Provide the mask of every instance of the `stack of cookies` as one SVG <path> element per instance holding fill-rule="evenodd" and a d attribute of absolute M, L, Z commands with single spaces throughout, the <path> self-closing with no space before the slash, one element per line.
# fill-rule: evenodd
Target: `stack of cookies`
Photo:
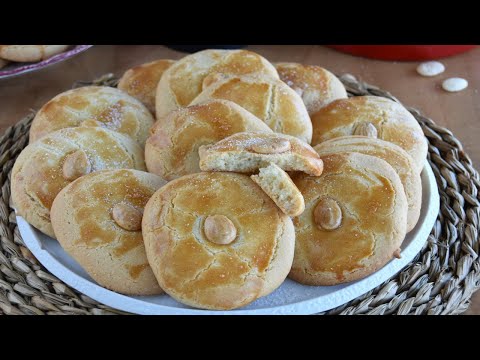
<path fill-rule="evenodd" d="M 5 66 L 10 62 L 36 62 L 40 61 L 45 60 L 53 56 L 61 53 L 65 51 L 69 48 L 69 45 L 0 45 L 0 69 Z"/>
<path fill-rule="evenodd" d="M 258 54 L 243 50 L 205 50 L 176 61 L 163 59 L 129 69 L 121 79 L 117 88 L 90 86 L 68 91 L 57 96 L 44 105 L 33 121 L 30 133 L 30 143 L 18 157 L 12 173 L 12 198 L 18 214 L 38 229 L 53 238 L 103 287 L 128 295 L 151 295 L 164 293 L 191 307 L 221 310 L 238 308 L 272 292 L 288 277 L 305 285 L 322 286 L 344 283 L 366 277 L 400 254 L 405 234 L 414 228 L 419 218 L 422 192 L 420 176 L 427 154 L 427 142 L 418 123 L 406 109 L 391 100 L 373 96 L 348 98 L 342 83 L 330 72 L 320 67 L 289 63 L 272 64 Z"/>

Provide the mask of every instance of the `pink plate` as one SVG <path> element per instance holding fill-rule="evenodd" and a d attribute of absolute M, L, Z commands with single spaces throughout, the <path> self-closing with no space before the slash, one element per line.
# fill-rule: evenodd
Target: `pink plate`
<path fill-rule="evenodd" d="M 46 67 L 55 64 L 72 57 L 88 49 L 94 45 L 75 45 L 69 50 L 61 53 L 40 62 L 30 63 L 24 63 L 14 62 L 10 63 L 4 68 L 0 70 L 0 79 L 7 78 L 23 74 L 29 72 L 45 68 Z"/>

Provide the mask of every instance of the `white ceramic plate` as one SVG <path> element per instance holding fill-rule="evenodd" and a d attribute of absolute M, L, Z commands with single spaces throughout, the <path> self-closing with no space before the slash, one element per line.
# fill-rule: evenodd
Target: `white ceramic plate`
<path fill-rule="evenodd" d="M 439 198 L 437 184 L 431 168 L 427 163 L 422 173 L 422 184 L 423 188 L 421 216 L 417 225 L 407 236 L 402 246 L 401 259 L 394 259 L 375 273 L 361 280 L 347 284 L 335 286 L 305 286 L 288 279 L 275 291 L 266 297 L 260 299 L 240 309 L 229 311 L 210 311 L 194 309 L 179 303 L 166 295 L 152 296 L 125 296 L 108 290 L 96 284 L 78 264 L 61 247 L 57 241 L 50 238 L 29 225 L 23 218 L 17 217 L 18 227 L 26 245 L 40 262 L 53 274 L 73 288 L 102 303 L 114 308 L 138 314 L 265 314 L 312 314 L 328 310 L 341 305 L 371 290 L 393 276 L 409 263 L 422 248 L 430 233 L 439 212 Z"/>
<path fill-rule="evenodd" d="M 16 76 L 30 72 L 42 69 L 51 65 L 61 62 L 70 58 L 88 49 L 94 45 L 74 45 L 66 51 L 59 54 L 53 56 L 45 60 L 33 63 L 11 62 L 5 67 L 0 70 L 0 79 L 8 78 Z"/>

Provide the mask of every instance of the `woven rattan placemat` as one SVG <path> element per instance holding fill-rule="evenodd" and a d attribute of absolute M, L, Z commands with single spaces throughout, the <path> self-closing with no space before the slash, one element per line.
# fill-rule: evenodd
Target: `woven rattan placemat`
<path fill-rule="evenodd" d="M 480 183 L 478 172 L 473 168 L 470 158 L 464 152 L 461 144 L 450 131 L 437 125 L 414 109 L 408 108 L 420 124 L 429 142 L 428 160 L 436 177 L 440 196 L 440 212 L 427 242 L 415 259 L 398 274 L 374 289 L 342 306 L 327 312 L 327 314 L 459 314 L 467 309 L 473 292 L 480 287 L 480 270 L 478 232 L 480 204 L 478 191 Z M 15 159 L 28 143 L 28 133 L 34 114 L 32 113 L 7 130 L 0 139 L 1 192 L 0 203 L 0 314 L 118 314 L 122 312 L 101 304 L 74 290 L 52 275 L 39 263 L 25 246 L 16 225 L 15 213 L 10 206 L 10 175 Z M 383 96 L 398 102 L 390 93 L 359 81 L 348 73 L 340 77 L 351 96 L 370 95 Z M 78 82 L 75 87 L 89 84 L 115 86 L 117 81 L 111 73 L 93 82 Z"/>

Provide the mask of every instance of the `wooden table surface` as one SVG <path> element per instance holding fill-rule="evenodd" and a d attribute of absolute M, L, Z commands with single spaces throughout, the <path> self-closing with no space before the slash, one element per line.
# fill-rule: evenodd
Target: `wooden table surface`
<path fill-rule="evenodd" d="M 478 93 L 480 86 L 480 47 L 463 54 L 440 60 L 446 67 L 446 71 L 437 77 L 427 78 L 419 76 L 415 70 L 418 62 L 389 62 L 366 59 L 343 54 L 322 46 L 288 45 L 290 46 L 249 46 L 248 49 L 259 53 L 272 62 L 283 61 L 299 62 L 320 65 L 337 74 L 351 73 L 359 79 L 377 86 L 390 92 L 405 104 L 416 108 L 439 124 L 450 129 L 462 143 L 466 152 L 470 155 L 476 168 L 480 169 L 480 97 Z M 79 80 L 90 80 L 110 72 L 119 76 L 126 70 L 132 66 L 160 58 L 178 59 L 185 55 L 160 45 L 98 45 L 69 60 L 39 71 L 0 81 L 0 133 L 29 113 L 30 109 L 38 109 L 48 100 L 59 93 L 71 88 L 73 82 Z M 462 77 L 468 80 L 469 86 L 466 90 L 456 93 L 447 93 L 441 87 L 442 80 L 449 77 Z M 480 314 L 480 290 L 474 297 L 468 314 Z"/>

